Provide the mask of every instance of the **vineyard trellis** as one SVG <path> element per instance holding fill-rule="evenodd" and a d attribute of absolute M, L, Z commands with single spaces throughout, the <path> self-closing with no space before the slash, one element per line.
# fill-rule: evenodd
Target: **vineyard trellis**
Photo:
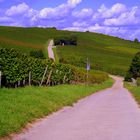
<path fill-rule="evenodd" d="M 51 85 L 62 84 L 63 82 L 70 82 L 71 78 L 72 78 L 72 74 L 70 70 L 70 68 L 63 64 L 55 64 L 52 60 L 40 59 L 31 57 L 16 50 L 10 49 L 2 49 L 4 48 L 0 49 L 0 63 L 2 74 L 2 85 L 8 87 L 15 87 L 22 86 L 30 84 L 35 85 Z M 64 81 L 64 76 L 66 76 L 68 80 L 66 81 L 67 80 Z M 45 74 L 44 72 L 45 70 Z"/>
<path fill-rule="evenodd" d="M 86 70 L 67 64 L 57 63 L 50 59 L 42 59 L 31 57 L 26 54 L 22 53 L 19 51 L 12 49 L 0 48 L 0 71 L 2 72 L 1 79 L 1 86 L 6 87 L 19 87 L 29 85 L 39 86 L 46 85 L 54 85 L 70 83 L 84 83 L 86 78 Z M 89 83 L 93 84 L 97 83 L 98 84 L 104 81 L 109 77 L 106 73 L 95 73 L 91 71 L 89 74 Z"/>

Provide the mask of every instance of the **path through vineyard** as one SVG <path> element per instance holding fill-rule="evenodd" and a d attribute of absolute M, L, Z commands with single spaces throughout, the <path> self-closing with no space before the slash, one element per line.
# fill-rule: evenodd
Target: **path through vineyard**
<path fill-rule="evenodd" d="M 33 127 L 28 130 L 22 134 L 21 134 L 12 139 L 15 140 L 140 140 L 140 110 L 129 92 L 123 86 L 123 79 L 118 77 L 114 77 L 115 81 L 116 81 L 112 88 L 101 91 L 86 98 L 80 101 L 72 107 L 68 107 L 48 117 L 34 124 Z"/>

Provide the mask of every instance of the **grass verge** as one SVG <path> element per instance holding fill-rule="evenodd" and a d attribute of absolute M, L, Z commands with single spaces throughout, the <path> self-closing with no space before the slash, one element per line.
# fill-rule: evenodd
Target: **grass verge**
<path fill-rule="evenodd" d="M 35 119 L 43 117 L 48 115 L 60 109 L 65 106 L 72 105 L 72 104 L 80 99 L 85 97 L 95 92 L 112 86 L 114 80 L 110 79 L 100 85 L 87 86 L 87 87 L 83 85 L 63 85 L 52 87 L 30 87 L 14 89 L 0 89 L 0 137 L 3 137 L 15 132 L 18 132 L 30 122 L 33 122 Z"/>
<path fill-rule="evenodd" d="M 129 83 L 128 84 L 126 81 L 125 86 L 132 94 L 135 98 L 138 103 L 140 104 L 140 87 L 134 86 Z"/>

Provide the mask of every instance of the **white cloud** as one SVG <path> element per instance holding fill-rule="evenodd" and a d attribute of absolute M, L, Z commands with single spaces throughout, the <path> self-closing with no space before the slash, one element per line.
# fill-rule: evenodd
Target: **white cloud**
<path fill-rule="evenodd" d="M 120 3 L 118 3 L 114 4 L 111 8 L 107 8 L 104 4 L 102 5 L 101 6 L 98 10 L 98 11 L 93 17 L 93 19 L 100 18 L 110 18 L 114 16 L 118 15 L 123 12 L 127 11 L 127 9 L 125 5 Z"/>
<path fill-rule="evenodd" d="M 41 10 L 40 10 L 39 14 L 39 18 L 46 19 L 50 19 L 52 18 L 55 19 L 53 18 L 58 19 L 63 18 L 67 16 L 68 14 L 72 12 L 73 8 L 75 8 L 77 5 L 78 4 L 82 2 L 82 0 L 68 0 L 67 3 L 62 4 L 54 8 L 45 8 Z"/>
<path fill-rule="evenodd" d="M 68 6 L 68 5 L 63 4 L 61 5 L 57 6 L 59 7 L 51 8 L 46 8 L 42 9 L 39 13 L 39 18 L 46 19 L 50 19 L 52 18 L 55 19 L 53 18 L 57 19 L 67 16 L 70 11 L 71 11 L 69 7 Z"/>
<path fill-rule="evenodd" d="M 93 10 L 90 8 L 85 8 L 80 11 L 76 11 L 72 13 L 73 16 L 77 18 L 84 18 L 91 17 L 93 14 Z"/>
<path fill-rule="evenodd" d="M 87 27 L 89 24 L 85 22 L 79 22 L 75 21 L 77 22 L 73 22 L 73 26 L 76 27 Z"/>
<path fill-rule="evenodd" d="M 15 21 L 12 19 L 12 18 L 4 16 L 5 17 L 0 17 L 0 23 L 5 23 L 6 21 L 6 23 Z"/>
<path fill-rule="evenodd" d="M 81 0 L 69 0 L 67 1 L 68 5 L 69 5 L 73 7 L 77 6 L 76 5 L 81 3 L 83 1 Z"/>
<path fill-rule="evenodd" d="M 136 15 L 138 8 L 139 7 L 133 7 L 131 10 L 123 13 L 118 17 L 109 19 L 106 19 L 104 22 L 105 25 L 112 25 L 116 26 L 125 25 L 131 25 L 140 24 L 140 17 L 137 17 Z"/>
<path fill-rule="evenodd" d="M 11 8 L 6 11 L 6 15 L 9 16 L 13 16 L 23 14 L 27 12 L 30 8 L 29 7 L 26 3 L 21 3 L 23 4 L 20 4 L 16 6 L 12 6 Z"/>
<path fill-rule="evenodd" d="M 111 34 L 117 33 L 119 29 L 118 27 L 109 27 L 98 25 L 100 24 L 96 24 L 93 26 L 91 26 L 87 28 L 89 31 L 98 32 L 108 34 L 110 33 Z"/>
<path fill-rule="evenodd" d="M 109 8 L 104 5 L 100 5 L 102 6 L 96 11 L 91 8 L 85 8 L 78 10 L 76 10 L 76 6 L 82 2 L 82 0 L 66 0 L 68 1 L 64 3 L 53 8 L 51 7 L 44 7 L 43 9 L 39 10 L 32 9 L 30 6 L 25 3 L 22 3 L 18 5 L 15 5 L 6 10 L 2 9 L 0 9 L 0 24 L 4 25 L 25 26 L 53 27 L 54 26 L 60 29 L 70 30 L 81 31 L 87 31 L 87 30 L 95 32 L 103 33 L 116 36 L 133 39 L 137 37 L 138 35 L 140 38 L 140 8 L 138 7 L 127 7 L 123 4 L 119 3 L 114 4 L 113 6 Z M 1 3 L 3 1 L 1 0 L 0 0 Z"/>

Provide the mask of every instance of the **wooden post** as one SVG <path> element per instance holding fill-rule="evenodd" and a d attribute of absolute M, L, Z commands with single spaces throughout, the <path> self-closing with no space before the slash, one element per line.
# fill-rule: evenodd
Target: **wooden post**
<path fill-rule="evenodd" d="M 23 81 L 23 85 L 25 86 L 25 78 Z"/>
<path fill-rule="evenodd" d="M 31 72 L 29 72 L 29 86 L 31 86 Z"/>
<path fill-rule="evenodd" d="M 87 71 L 87 86 L 88 84 L 88 80 L 89 74 L 87 69 Z"/>
<path fill-rule="evenodd" d="M 18 88 L 20 85 L 20 81 L 18 81 Z"/>
<path fill-rule="evenodd" d="M 48 69 L 48 66 L 46 66 L 45 71 L 43 75 L 43 77 L 41 81 L 40 85 L 41 87 L 44 81 L 44 79 Z"/>
<path fill-rule="evenodd" d="M 2 85 L 2 72 L 0 70 L 0 89 Z"/>
<path fill-rule="evenodd" d="M 88 82 L 86 82 L 88 86 L 89 75 L 90 67 L 90 63 L 88 57 L 87 59 L 87 69 L 86 67 L 87 71 L 87 75 L 86 80 Z"/>
<path fill-rule="evenodd" d="M 63 84 L 65 84 L 66 77 L 66 73 L 63 79 Z"/>
<path fill-rule="evenodd" d="M 50 81 L 50 80 L 53 70 L 51 70 L 48 77 L 46 85 L 47 84 L 48 86 L 48 84 Z"/>

